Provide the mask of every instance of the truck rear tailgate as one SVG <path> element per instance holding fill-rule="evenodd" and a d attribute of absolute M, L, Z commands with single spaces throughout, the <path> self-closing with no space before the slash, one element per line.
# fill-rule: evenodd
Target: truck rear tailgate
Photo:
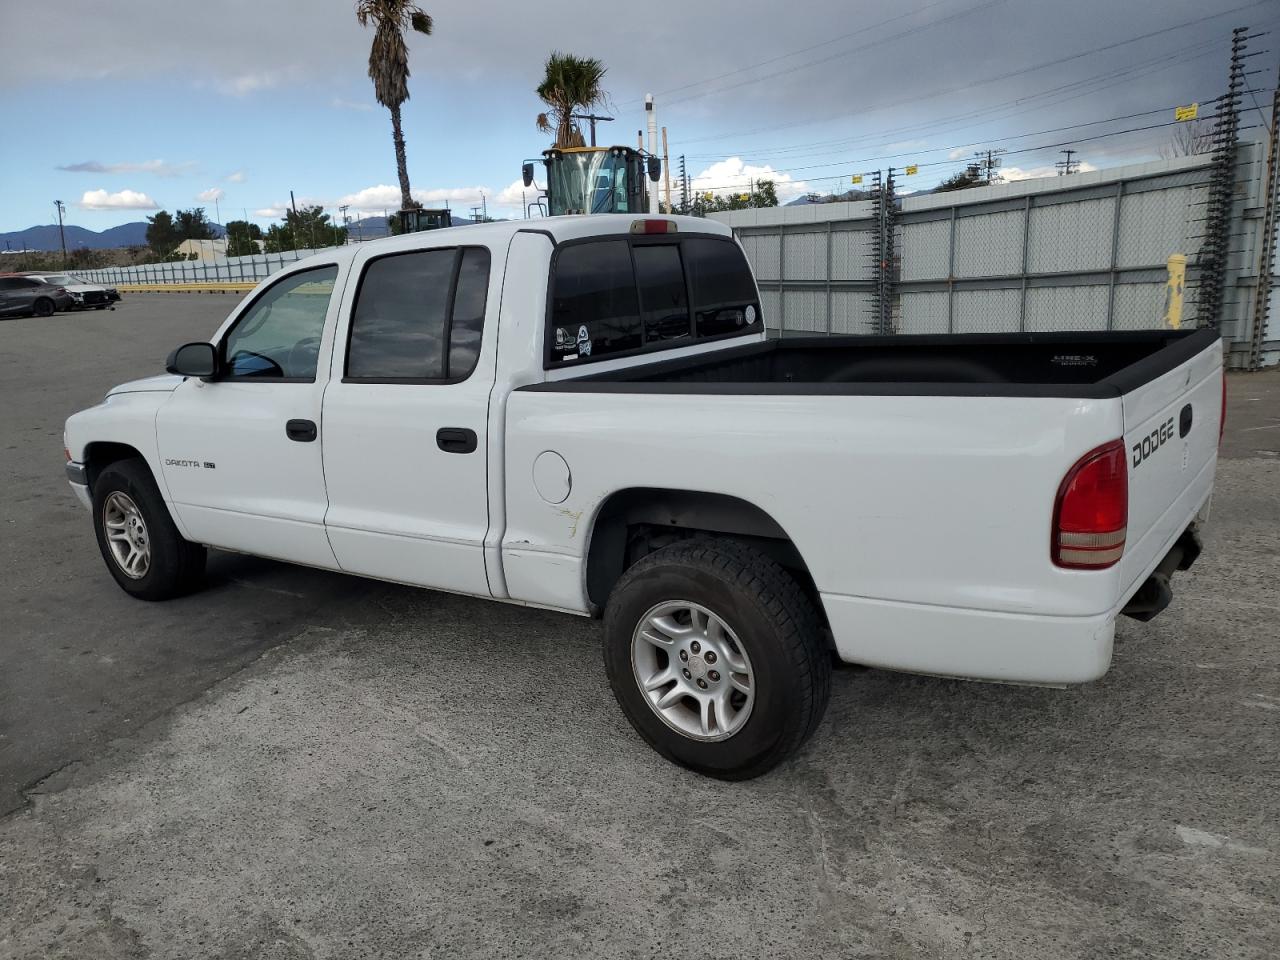
<path fill-rule="evenodd" d="M 1218 340 L 1170 371 L 1122 394 L 1124 439 L 1128 460 L 1129 509 L 1126 546 L 1121 565 L 1122 595 L 1126 598 L 1133 593 L 1195 517 L 1212 488 L 1218 446 L 1222 398 L 1222 349 Z"/>

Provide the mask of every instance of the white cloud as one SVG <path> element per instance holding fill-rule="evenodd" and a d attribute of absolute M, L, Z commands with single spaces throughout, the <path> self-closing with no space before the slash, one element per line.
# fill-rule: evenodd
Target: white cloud
<path fill-rule="evenodd" d="M 216 85 L 220 92 L 234 96 L 242 97 L 257 91 L 274 87 L 280 84 L 285 78 L 287 71 L 249 71 L 218 81 Z"/>
<path fill-rule="evenodd" d="M 278 206 L 274 207 L 267 207 L 253 210 L 255 217 L 270 219 L 280 219 L 284 217 L 287 208 L 283 206 Z"/>
<path fill-rule="evenodd" d="M 353 101 L 338 97 L 331 99 L 331 106 L 337 109 L 348 110 L 362 112 L 371 112 L 377 109 L 374 105 L 366 102 Z"/>
<path fill-rule="evenodd" d="M 1059 172 L 1054 165 L 1043 165 L 1027 169 L 1014 166 L 1003 166 L 998 169 L 1002 181 L 1011 182 L 1057 176 Z M 1088 162 L 1080 161 L 1075 172 L 1091 172 L 1098 168 Z"/>
<path fill-rule="evenodd" d="M 225 192 L 221 188 L 213 187 L 198 193 L 195 198 L 198 201 L 206 203 L 219 202 L 225 196 Z"/>
<path fill-rule="evenodd" d="M 110 193 L 104 189 L 85 191 L 77 205 L 88 210 L 121 210 L 132 209 L 143 210 L 158 209 L 158 204 L 145 193 L 126 189 L 115 193 Z"/>
<path fill-rule="evenodd" d="M 159 159 L 138 162 L 105 163 L 98 161 L 87 161 L 58 167 L 59 170 L 67 172 L 83 172 L 103 174 L 127 174 L 145 173 L 165 177 L 179 176 L 194 169 L 196 165 L 194 161 L 172 163 Z"/>
<path fill-rule="evenodd" d="M 966 157 L 970 154 L 970 150 L 964 147 L 960 147 L 951 150 L 948 154 L 948 160 L 954 161 L 962 159 Z"/>
<path fill-rule="evenodd" d="M 462 216 L 469 215 L 471 206 L 481 206 L 486 197 L 490 208 L 490 215 L 494 213 L 493 207 L 504 202 L 496 198 L 495 191 L 485 186 L 415 189 L 411 191 L 413 198 L 428 207 L 448 205 Z M 392 213 L 400 209 L 401 197 L 399 187 L 380 183 L 346 195 L 338 200 L 324 204 L 329 207 L 349 206 L 348 215 L 357 218 L 373 216 L 382 216 L 384 212 Z"/>
<path fill-rule="evenodd" d="M 226 182 L 233 183 L 244 183 L 247 179 L 247 174 L 245 170 L 241 169 L 234 172 L 228 175 L 224 178 Z"/>
<path fill-rule="evenodd" d="M 731 157 L 711 165 L 693 178 L 691 185 L 694 192 L 699 193 L 711 192 L 716 194 L 743 193 L 749 190 L 753 181 L 764 179 L 773 180 L 780 204 L 808 192 L 808 186 L 805 181 L 795 180 L 788 174 L 776 171 L 769 165 L 755 165 L 745 164 L 740 157 Z"/>

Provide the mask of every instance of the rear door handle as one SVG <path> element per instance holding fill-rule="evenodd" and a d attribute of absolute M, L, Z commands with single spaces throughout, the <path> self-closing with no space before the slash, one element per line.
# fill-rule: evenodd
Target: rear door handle
<path fill-rule="evenodd" d="M 477 436 L 474 430 L 466 428 L 456 428 L 448 427 L 439 429 L 436 435 L 437 445 L 444 452 L 465 454 L 473 452 L 477 449 Z"/>
<path fill-rule="evenodd" d="M 314 421 L 303 419 L 290 419 L 286 425 L 286 434 L 290 440 L 301 442 L 313 442 L 317 437 L 317 427 Z"/>

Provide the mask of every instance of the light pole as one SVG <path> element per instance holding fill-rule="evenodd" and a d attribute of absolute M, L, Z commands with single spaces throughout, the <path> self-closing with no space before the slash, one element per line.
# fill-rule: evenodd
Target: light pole
<path fill-rule="evenodd" d="M 62 258 L 62 268 L 64 271 L 67 267 L 67 258 L 63 220 L 64 204 L 60 199 L 54 201 L 58 214 L 58 220 Z"/>

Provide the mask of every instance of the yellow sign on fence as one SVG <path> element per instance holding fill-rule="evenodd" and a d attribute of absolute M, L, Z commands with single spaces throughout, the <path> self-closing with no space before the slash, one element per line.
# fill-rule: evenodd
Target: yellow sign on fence
<path fill-rule="evenodd" d="M 1179 329 L 1181 325 L 1183 306 L 1187 256 L 1179 254 L 1169 256 L 1167 263 L 1168 276 L 1166 289 L 1164 323 L 1167 328 Z"/>
<path fill-rule="evenodd" d="M 850 180 L 851 184 L 856 185 L 863 183 L 863 176 L 859 174 L 850 176 Z"/>
<path fill-rule="evenodd" d="M 1196 120 L 1198 116 L 1198 102 L 1185 106 L 1179 106 L 1175 107 L 1175 121 L 1182 122 Z"/>
<path fill-rule="evenodd" d="M 905 166 L 905 175 L 914 175 L 918 173 L 918 165 L 913 164 Z"/>

